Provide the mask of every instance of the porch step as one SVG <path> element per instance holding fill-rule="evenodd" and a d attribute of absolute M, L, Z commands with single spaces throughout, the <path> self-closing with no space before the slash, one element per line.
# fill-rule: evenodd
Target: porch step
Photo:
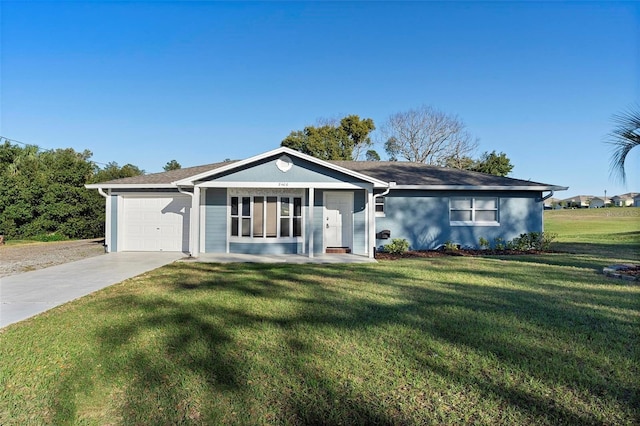
<path fill-rule="evenodd" d="M 340 254 L 351 253 L 351 249 L 347 247 L 327 247 L 326 249 L 326 253 L 329 254 Z"/>

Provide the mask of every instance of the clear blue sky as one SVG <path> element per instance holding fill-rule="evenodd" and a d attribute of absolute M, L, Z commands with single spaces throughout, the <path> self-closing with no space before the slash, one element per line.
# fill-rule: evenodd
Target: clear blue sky
<path fill-rule="evenodd" d="M 276 148 L 287 134 L 325 118 L 354 114 L 373 119 L 379 127 L 391 114 L 426 104 L 460 116 L 480 142 L 480 151 L 504 151 L 515 166 L 511 176 L 571 187 L 555 196 L 562 198 L 578 194 L 609 195 L 640 190 L 640 152 L 633 152 L 627 162 L 628 181 L 625 187 L 609 178 L 610 147 L 602 142 L 612 127 L 611 115 L 640 102 L 640 3 L 593 2 L 567 3 L 556 2 L 356 3 L 245 3 L 133 1 L 106 2 L 0 2 L 0 135 L 48 148 L 90 149 L 94 161 L 136 165 L 149 172 L 162 171 L 163 164 L 174 158 L 185 167 L 224 160 L 245 158 Z M 381 142 L 376 148 L 385 157 Z"/>

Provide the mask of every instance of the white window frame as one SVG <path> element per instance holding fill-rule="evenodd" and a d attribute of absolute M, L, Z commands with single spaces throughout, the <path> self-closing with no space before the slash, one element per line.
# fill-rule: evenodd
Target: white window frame
<path fill-rule="evenodd" d="M 378 197 L 374 197 L 374 208 L 375 216 L 378 217 L 385 217 L 386 215 L 386 203 L 385 196 L 376 196 Z M 382 210 L 378 211 L 378 206 L 382 206 Z"/>
<path fill-rule="evenodd" d="M 500 214 L 499 216 L 500 197 L 451 197 L 449 200 L 449 210 L 450 226 L 500 226 Z M 471 221 L 457 221 L 451 220 L 451 211 L 471 211 Z M 496 221 L 484 221 L 476 220 L 476 211 L 490 211 L 495 212 Z M 495 208 L 479 208 L 477 205 L 479 200 L 495 200 Z M 460 208 L 458 207 L 454 208 L 453 205 L 455 200 L 470 200 L 472 205 L 468 208 Z"/>
<path fill-rule="evenodd" d="M 303 242 L 305 233 L 305 198 L 303 193 L 284 191 L 257 191 L 253 192 L 245 191 L 229 191 L 227 203 L 227 217 L 228 219 L 227 234 L 229 242 L 256 243 L 280 243 Z M 260 236 L 254 236 L 254 201 L 255 197 L 262 197 L 265 204 L 268 197 L 276 197 L 276 237 L 267 237 L 265 232 Z M 290 215 L 283 218 L 290 218 L 290 237 L 284 237 L 281 236 L 281 202 L 282 198 L 288 198 Z M 242 236 L 242 198 L 250 198 L 250 215 L 245 217 L 250 218 L 250 236 Z M 233 197 L 238 197 L 238 215 L 232 216 L 231 211 L 231 201 Z M 295 218 L 300 220 L 301 236 L 293 236 Z M 232 235 L 232 217 L 238 218 L 238 236 Z M 295 207 L 294 198 L 299 198 L 301 203 L 300 208 L 300 215 L 294 215 Z M 263 224 L 266 224 L 266 207 L 263 213 Z"/>

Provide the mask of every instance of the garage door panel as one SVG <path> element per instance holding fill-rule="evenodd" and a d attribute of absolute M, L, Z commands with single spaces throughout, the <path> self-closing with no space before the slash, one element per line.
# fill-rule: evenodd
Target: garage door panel
<path fill-rule="evenodd" d="M 191 198 L 187 196 L 166 196 L 164 197 L 124 197 L 123 202 L 123 250 L 128 251 L 189 251 L 189 227 Z"/>

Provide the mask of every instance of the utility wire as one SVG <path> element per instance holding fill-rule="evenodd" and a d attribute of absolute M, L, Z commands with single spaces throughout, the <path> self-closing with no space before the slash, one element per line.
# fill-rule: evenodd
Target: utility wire
<path fill-rule="evenodd" d="M 1 144 L 5 141 L 18 144 L 25 146 L 32 146 L 36 148 L 38 152 L 44 153 L 45 152 L 52 152 L 55 150 L 53 149 L 44 149 L 39 146 L 35 144 L 31 144 L 27 143 L 17 140 L 5 137 L 0 135 L 0 144 Z M 101 165 L 106 166 L 109 164 L 101 162 L 91 160 L 91 162 L 97 164 Z"/>

